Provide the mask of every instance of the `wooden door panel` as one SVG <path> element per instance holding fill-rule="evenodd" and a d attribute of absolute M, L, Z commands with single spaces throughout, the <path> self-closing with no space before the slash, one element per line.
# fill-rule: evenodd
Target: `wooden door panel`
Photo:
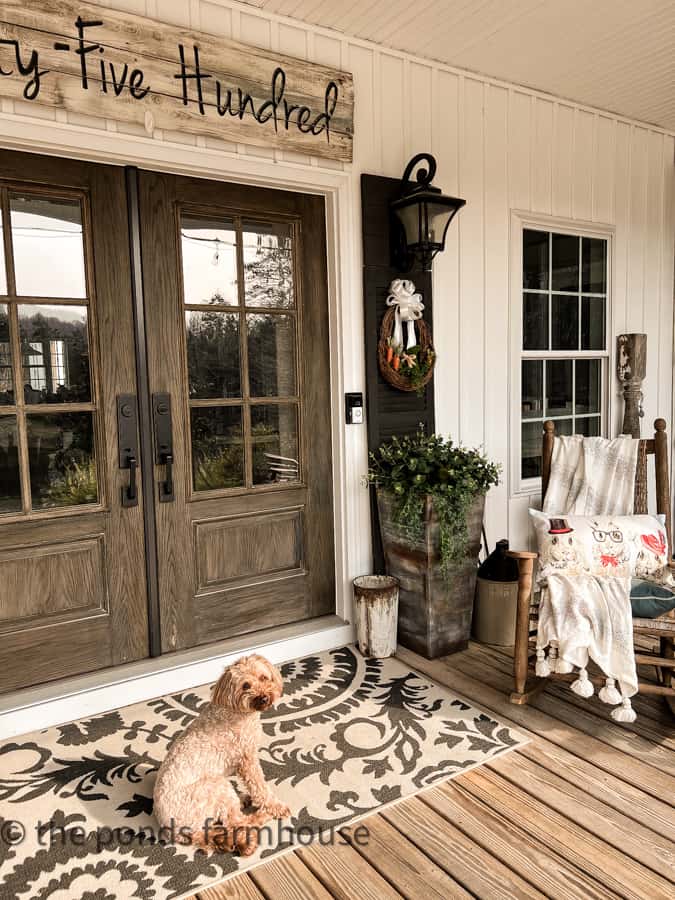
<path fill-rule="evenodd" d="M 147 307 L 151 390 L 172 395 L 175 502 L 157 504 L 162 647 L 173 650 L 332 612 L 335 605 L 327 290 L 324 203 L 317 197 L 143 172 L 140 181 L 142 244 L 153 252 L 144 256 L 144 281 Z"/>
<path fill-rule="evenodd" d="M 123 172 L 117 168 L 2 151 L 0 155 L 0 193 L 7 278 L 0 277 L 0 304 L 9 308 L 9 340 L 2 350 L 12 367 L 0 371 L 0 421 L 17 420 L 16 453 L 21 475 L 21 502 L 0 511 L 0 692 L 145 657 L 148 649 L 142 496 L 137 507 L 122 508 L 121 492 L 130 474 L 119 469 L 117 438 L 117 394 L 136 392 L 134 338 L 130 288 L 127 212 Z M 73 240 L 66 231 L 82 236 L 84 288 L 78 289 L 68 257 L 45 248 L 48 238 Z M 32 279 L 45 292 L 43 296 L 28 296 L 19 276 L 27 247 L 32 247 L 48 277 Z M 5 481 L 12 477 L 7 454 L 0 457 L 0 473 Z M 56 204 L 60 212 L 51 220 L 47 214 Z"/>

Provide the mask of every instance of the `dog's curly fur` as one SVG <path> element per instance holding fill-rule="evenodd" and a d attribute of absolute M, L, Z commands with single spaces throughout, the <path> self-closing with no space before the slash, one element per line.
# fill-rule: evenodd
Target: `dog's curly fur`
<path fill-rule="evenodd" d="M 189 727 L 174 740 L 159 770 L 154 791 L 154 813 L 161 827 L 189 834 L 191 843 L 207 849 L 237 849 L 244 856 L 254 852 L 258 842 L 258 826 L 271 819 L 290 816 L 290 809 L 278 800 L 265 780 L 258 757 L 258 750 L 262 737 L 260 712 L 272 706 L 282 695 L 281 673 L 263 656 L 251 655 L 242 658 L 226 669 L 214 688 L 211 701 Z M 241 801 L 231 783 L 232 776 L 240 776 L 251 796 L 243 803 L 258 808 L 252 813 L 243 813 Z"/>

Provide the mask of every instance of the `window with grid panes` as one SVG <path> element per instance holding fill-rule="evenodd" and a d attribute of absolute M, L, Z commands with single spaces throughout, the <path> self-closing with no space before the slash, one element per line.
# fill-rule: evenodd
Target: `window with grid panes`
<path fill-rule="evenodd" d="M 524 228 L 523 239 L 520 473 L 522 480 L 540 478 L 542 462 L 541 452 L 543 423 L 549 419 L 555 421 L 557 433 L 565 435 L 577 434 L 596 436 L 603 434 L 606 426 L 605 384 L 608 361 L 607 338 L 608 306 L 608 238 L 530 228 Z"/>

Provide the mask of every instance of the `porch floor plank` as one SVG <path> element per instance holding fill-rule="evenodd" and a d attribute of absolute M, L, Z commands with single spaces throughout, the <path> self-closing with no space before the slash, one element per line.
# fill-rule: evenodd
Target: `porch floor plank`
<path fill-rule="evenodd" d="M 472 644 L 468 650 L 433 662 L 399 647 L 399 658 L 524 733 L 531 741 L 512 753 L 387 808 L 363 821 L 370 831 L 368 843 L 360 847 L 345 830 L 346 844 L 305 846 L 195 896 L 202 900 L 294 900 L 362 897 L 366 900 L 465 898 L 569 897 L 573 900 L 603 900 L 617 897 L 655 900 L 672 897 L 675 866 L 675 814 L 669 798 L 675 797 L 675 720 L 669 720 L 666 705 L 658 698 L 642 697 L 634 704 L 639 717 L 635 725 L 619 725 L 608 719 L 608 707 L 598 702 L 585 703 L 559 684 L 542 692 L 531 707 L 509 704 L 512 660 L 508 649 Z"/>
<path fill-rule="evenodd" d="M 296 853 L 335 899 L 340 900 L 353 900 L 355 885 L 358 885 L 359 900 L 400 900 L 401 895 L 347 842 L 323 846 L 318 845 L 299 848 Z"/>

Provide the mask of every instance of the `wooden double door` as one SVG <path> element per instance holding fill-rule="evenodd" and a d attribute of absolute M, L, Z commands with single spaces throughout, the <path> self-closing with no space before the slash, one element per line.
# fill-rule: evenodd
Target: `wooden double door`
<path fill-rule="evenodd" d="M 330 373 L 323 199 L 313 196 L 9 152 L 0 152 L 0 692 L 145 658 L 333 612 L 335 601 L 330 408 Z"/>

